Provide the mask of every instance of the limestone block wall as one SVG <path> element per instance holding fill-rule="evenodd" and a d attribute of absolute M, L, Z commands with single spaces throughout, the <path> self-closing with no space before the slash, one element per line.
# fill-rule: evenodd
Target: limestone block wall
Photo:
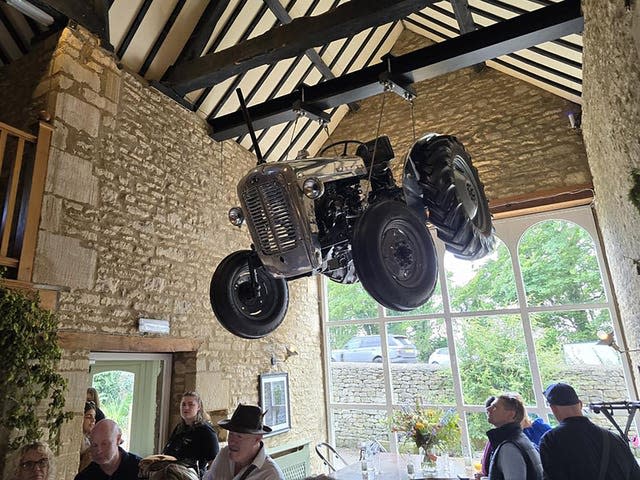
<path fill-rule="evenodd" d="M 258 403 L 258 374 L 278 370 L 290 373 L 292 431 L 266 439 L 267 447 L 303 440 L 317 442 L 326 438 L 322 361 L 316 278 L 303 279 L 290 283 L 290 304 L 287 318 L 277 332 L 261 340 L 247 341 L 231 335 L 218 324 L 210 308 L 208 295 L 210 278 L 217 264 L 225 255 L 251 245 L 246 229 L 233 228 L 227 221 L 227 209 L 237 203 L 235 188 L 237 182 L 254 163 L 256 158 L 234 142 L 217 143 L 210 139 L 205 122 L 119 66 L 87 31 L 65 29 L 57 43 L 42 45 L 20 62 L 0 69 L 2 96 L 9 98 L 10 85 L 19 84 L 28 64 L 30 74 L 41 76 L 22 94 L 30 97 L 3 103 L 0 119 L 19 123 L 37 109 L 23 109 L 20 105 L 47 106 L 53 117 L 54 132 L 34 270 L 34 282 L 60 289 L 58 308 L 61 334 L 73 332 L 99 336 L 106 335 L 143 339 L 137 331 L 138 317 L 169 319 L 172 338 L 201 340 L 200 349 L 175 355 L 171 429 L 176 422 L 180 393 L 193 388 L 201 390 L 207 409 L 234 409 L 238 402 Z M 58 479 L 72 479 L 77 470 L 82 412 L 88 380 L 88 348 L 67 349 L 60 368 L 70 380 L 67 407 L 77 415 L 64 426 L 57 464 Z M 286 345 L 296 349 L 300 354 L 272 368 L 271 355 L 282 359 Z"/>
<path fill-rule="evenodd" d="M 478 73 L 472 67 L 415 84 L 417 96 L 414 102 L 415 129 L 418 136 L 431 132 L 455 135 L 467 148 L 485 186 L 486 193 L 490 201 L 520 196 L 535 192 L 552 191 L 590 184 L 591 180 L 581 135 L 569 127 L 567 112 L 580 110 L 577 105 L 515 78 L 489 68 Z M 328 143 L 344 139 L 370 140 L 375 137 L 381 109 L 383 113 L 379 131 L 389 136 L 396 155 L 394 171 L 398 180 L 405 156 L 413 142 L 410 105 L 396 94 L 386 93 L 382 109 L 382 95 L 362 101 L 360 110 L 355 113 L 348 113 L 332 133 Z M 429 40 L 405 29 L 391 52 L 398 55 L 426 46 Z"/>
<path fill-rule="evenodd" d="M 442 369 L 426 364 L 392 365 L 391 373 L 394 402 L 399 405 L 410 406 L 414 405 L 416 398 L 420 398 L 423 404 L 451 405 L 454 394 L 450 369 Z M 332 389 L 331 396 L 333 403 L 384 403 L 384 383 L 381 364 L 372 364 L 331 362 Z M 592 402 L 628 400 L 626 385 L 620 368 L 612 368 L 588 366 L 580 366 L 565 369 L 559 372 L 558 378 L 573 385 L 585 405 Z M 388 439 L 389 430 L 386 420 L 386 411 L 379 410 L 335 409 L 332 419 L 337 447 L 356 448 L 359 442 L 366 438 Z M 608 429 L 613 427 L 603 415 L 592 414 L 592 420 Z M 626 412 L 622 412 L 618 423 L 622 425 L 626 424 Z"/>
<path fill-rule="evenodd" d="M 640 347 L 640 274 L 634 261 L 640 259 L 640 212 L 628 200 L 628 193 L 632 186 L 630 175 L 631 169 L 640 167 L 640 51 L 632 33 L 640 31 L 638 21 L 640 4 L 633 2 L 631 10 L 627 11 L 623 1 L 602 2 L 595 0 L 584 0 L 582 4 L 585 19 L 584 40 L 584 125 L 583 130 L 590 168 L 594 179 L 596 212 L 601 230 L 626 338 L 627 348 L 634 349 Z M 640 358 L 635 351 L 631 356 L 636 366 Z"/>

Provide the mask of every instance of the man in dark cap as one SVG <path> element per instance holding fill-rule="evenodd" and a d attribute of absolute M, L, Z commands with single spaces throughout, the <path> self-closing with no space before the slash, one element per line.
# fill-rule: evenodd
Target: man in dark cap
<path fill-rule="evenodd" d="M 594 424 L 582 414 L 582 403 L 573 387 L 565 383 L 553 383 L 545 390 L 544 395 L 556 419 L 560 422 L 558 426 L 547 432 L 542 438 L 540 446 L 540 453 L 544 471 L 544 480 L 640 480 L 640 469 L 628 446 L 626 439 Z"/>
<path fill-rule="evenodd" d="M 205 480 L 269 480 L 284 480 L 283 473 L 276 463 L 267 455 L 262 440 L 263 434 L 271 432 L 271 427 L 262 424 L 263 414 L 260 407 L 255 405 L 239 404 L 230 419 L 218 421 L 219 426 L 229 431 L 228 440 L 228 445 L 220 451 L 203 478 Z"/>

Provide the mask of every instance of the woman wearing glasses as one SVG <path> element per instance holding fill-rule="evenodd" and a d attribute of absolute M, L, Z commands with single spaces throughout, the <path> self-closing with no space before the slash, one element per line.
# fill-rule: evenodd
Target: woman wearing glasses
<path fill-rule="evenodd" d="M 49 447 L 44 442 L 35 442 L 24 446 L 19 450 L 17 456 L 18 460 L 18 464 L 16 469 L 15 480 L 53 480 L 55 476 L 53 465 L 53 455 Z"/>

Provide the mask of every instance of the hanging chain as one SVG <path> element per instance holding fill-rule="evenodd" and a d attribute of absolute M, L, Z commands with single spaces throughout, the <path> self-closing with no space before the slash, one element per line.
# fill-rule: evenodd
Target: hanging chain
<path fill-rule="evenodd" d="M 413 138 L 412 145 L 415 144 L 416 140 L 416 134 L 415 113 L 415 108 L 414 99 L 412 98 L 408 100 L 410 104 L 410 111 L 412 127 L 412 132 Z"/>
<path fill-rule="evenodd" d="M 291 148 L 293 145 L 293 141 L 297 124 L 299 117 L 300 119 L 301 114 L 300 112 L 296 112 L 296 116 L 293 127 L 292 132 L 291 138 L 290 140 L 289 153 L 291 152 Z M 289 156 L 287 153 L 287 157 Z M 296 155 L 297 157 L 297 152 Z"/>
<path fill-rule="evenodd" d="M 382 96 L 380 111 L 376 131 L 373 149 L 373 154 L 369 171 L 366 188 L 364 192 L 364 201 L 367 202 L 367 198 L 371 187 L 371 180 L 372 174 L 374 167 L 375 158 L 377 146 L 380 130 L 387 92 L 390 89 L 385 84 Z"/>

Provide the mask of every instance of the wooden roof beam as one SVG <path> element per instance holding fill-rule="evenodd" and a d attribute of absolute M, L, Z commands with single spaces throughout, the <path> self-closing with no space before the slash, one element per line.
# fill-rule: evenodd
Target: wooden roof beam
<path fill-rule="evenodd" d="M 232 76 L 244 73 L 258 66 L 272 63 L 304 53 L 311 48 L 326 44 L 372 27 L 386 24 L 402 18 L 434 2 L 436 0 L 352 0 L 321 15 L 294 19 L 291 23 L 272 29 L 264 34 L 233 46 L 222 51 L 209 54 L 180 64 L 179 68 L 172 68 L 163 81 L 166 86 L 174 90 L 177 94 L 182 95 L 194 90 L 217 84 Z"/>
<path fill-rule="evenodd" d="M 388 57 L 385 62 L 312 86 L 297 90 L 291 93 L 248 108 L 256 132 L 279 123 L 296 120 L 294 109 L 322 111 L 344 104 L 364 99 L 383 92 L 382 80 L 387 78 L 402 86 L 432 78 L 491 59 L 568 35 L 582 31 L 584 23 L 580 8 L 580 0 L 566 0 L 469 33 L 398 57 Z M 240 112 L 234 113 L 208 120 L 213 129 L 212 137 L 219 141 L 239 136 L 247 132 Z"/>

